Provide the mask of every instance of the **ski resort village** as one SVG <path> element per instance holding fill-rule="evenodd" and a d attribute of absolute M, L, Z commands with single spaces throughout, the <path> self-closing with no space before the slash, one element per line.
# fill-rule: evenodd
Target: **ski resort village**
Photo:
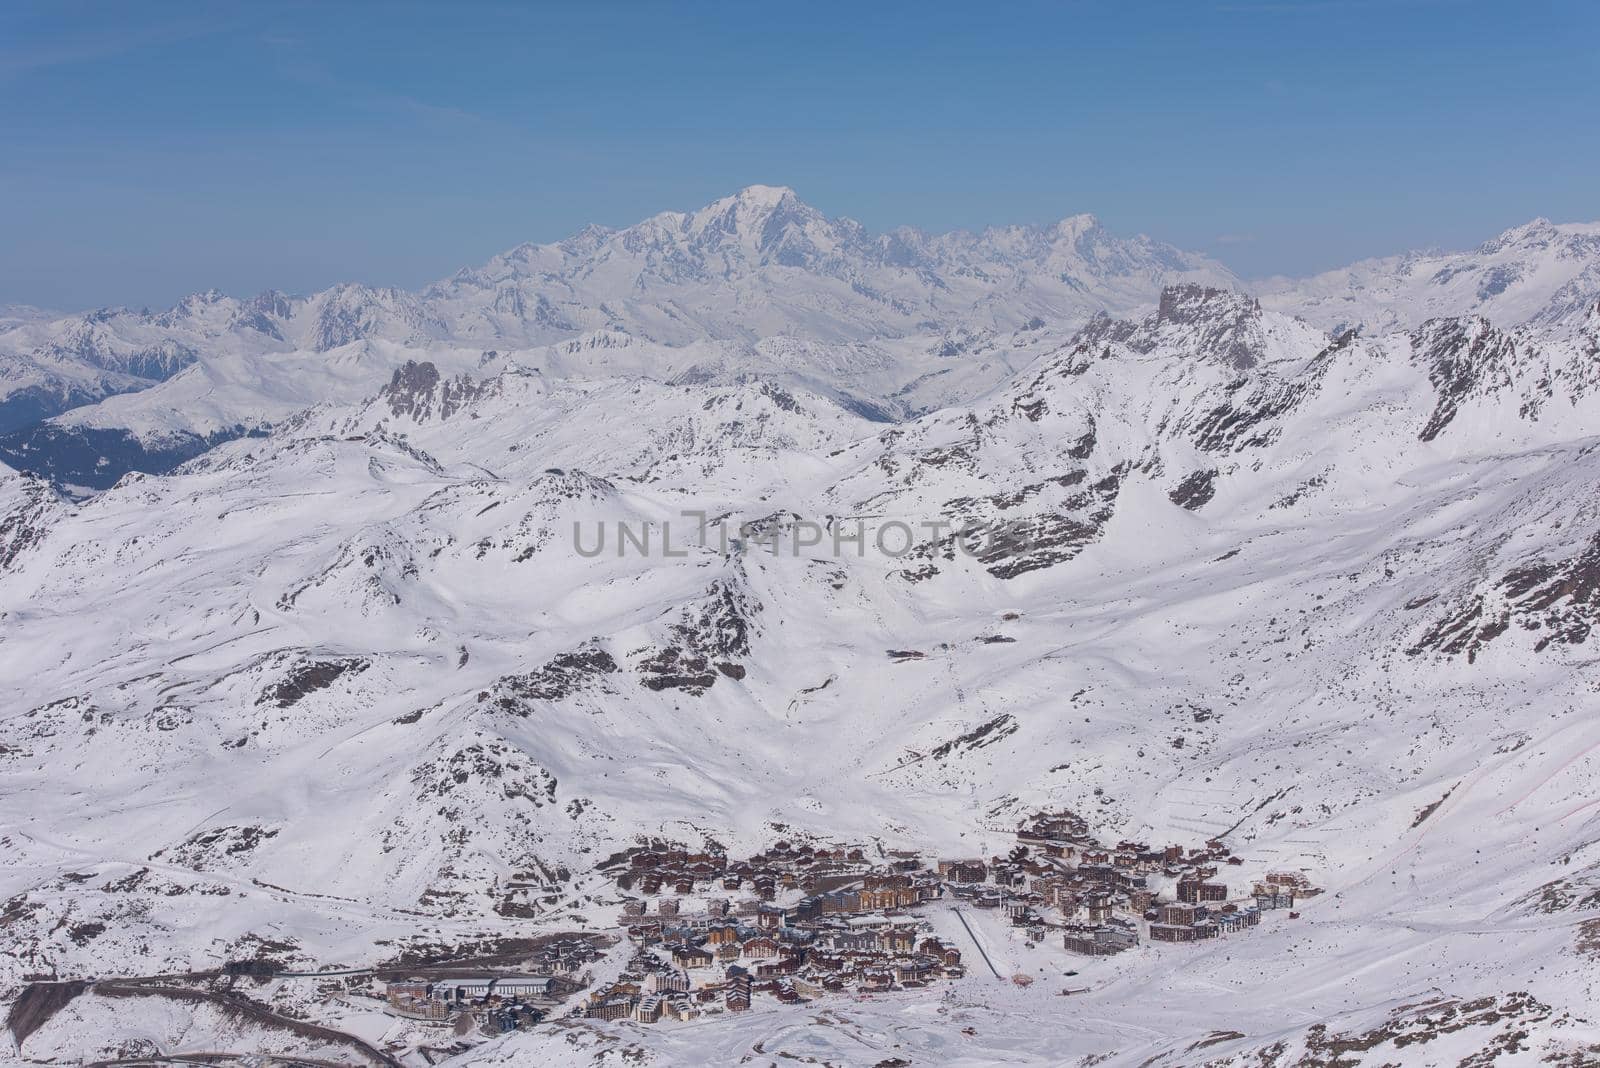
<path fill-rule="evenodd" d="M 626 898 L 620 918 L 633 954 L 618 979 L 592 992 L 578 1012 L 604 1019 L 693 1019 L 705 1011 L 745 1011 L 762 995 L 790 1004 L 841 994 L 863 995 L 917 989 L 969 975 L 1030 986 L 1037 977 L 1026 973 L 1003 975 L 985 949 L 986 937 L 1017 937 L 1027 944 L 1095 958 L 1136 949 L 1143 941 L 1189 943 L 1239 933 L 1260 923 L 1263 910 L 1291 909 L 1297 899 L 1320 893 L 1301 872 L 1275 872 L 1232 895 L 1219 866 L 1243 865 L 1221 842 L 1156 849 L 1139 842 L 1098 843 L 1075 813 L 1037 815 L 1016 831 L 1016 846 L 1004 857 L 929 860 L 915 852 L 777 842 L 765 852 L 737 861 L 721 853 L 649 848 L 635 850 L 615 869 L 615 882 Z"/>
<path fill-rule="evenodd" d="M 881 845 L 779 840 L 760 853 L 737 859 L 710 841 L 695 849 L 657 841 L 614 855 L 597 872 L 613 890 L 593 900 L 616 904 L 615 929 L 506 940 L 462 954 L 419 955 L 370 969 L 296 971 L 275 957 L 270 943 L 211 972 L 62 983 L 35 975 L 8 1021 L 24 1037 L 82 995 L 201 1005 L 323 1046 L 364 1062 L 421 1066 L 459 1054 L 504 1033 L 585 1022 L 597 1027 L 668 1026 L 775 1005 L 858 1003 L 943 987 L 948 1001 L 960 984 L 1001 984 L 1024 988 L 1055 980 L 1061 997 L 1088 992 L 1095 980 L 1095 959 L 1130 953 L 1184 952 L 1186 944 L 1248 936 L 1269 912 L 1296 919 L 1295 905 L 1320 893 L 1304 871 L 1254 872 L 1219 839 L 1192 846 L 1100 841 L 1074 812 L 1037 813 L 1020 824 L 1003 856 L 941 857 Z M 1003 967 L 1014 958 L 1041 962 L 1031 971 Z M 1071 1017 L 1071 1002 L 1059 1003 L 1064 1020 Z M 153 1055 L 135 1043 L 125 1053 Z"/>

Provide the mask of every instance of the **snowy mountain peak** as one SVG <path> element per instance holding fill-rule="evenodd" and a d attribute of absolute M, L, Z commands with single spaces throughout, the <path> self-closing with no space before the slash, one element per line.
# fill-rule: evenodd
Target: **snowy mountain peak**
<path fill-rule="evenodd" d="M 1091 213 L 1079 213 L 1062 218 L 1052 227 L 1058 234 L 1075 236 L 1101 228 L 1101 224 L 1097 216 Z"/>
<path fill-rule="evenodd" d="M 658 229 L 687 241 L 691 253 L 707 251 L 742 253 L 754 263 L 801 267 L 812 265 L 816 257 L 838 247 L 860 229 L 847 220 L 832 220 L 804 202 L 788 187 L 752 186 L 686 215 L 658 215 Z"/>
<path fill-rule="evenodd" d="M 798 203 L 799 199 L 794 190 L 787 186 L 775 186 L 760 184 L 753 184 L 742 189 L 731 197 L 723 199 L 754 207 L 770 210 L 784 203 Z"/>
<path fill-rule="evenodd" d="M 1552 223 L 1546 218 L 1537 218 L 1502 233 L 1467 252 L 1412 253 L 1365 261 L 1304 280 L 1274 279 L 1260 286 L 1267 306 L 1299 314 L 1324 327 L 1364 326 L 1370 332 L 1414 328 L 1431 317 L 1481 313 L 1502 327 L 1532 323 L 1556 327 L 1571 326 L 1600 290 L 1600 223 Z"/>
<path fill-rule="evenodd" d="M 1241 321 L 1259 317 L 1262 312 L 1260 300 L 1243 293 L 1190 283 L 1164 287 L 1156 310 L 1159 321 L 1180 325 L 1192 325 L 1206 321 L 1230 320 Z"/>

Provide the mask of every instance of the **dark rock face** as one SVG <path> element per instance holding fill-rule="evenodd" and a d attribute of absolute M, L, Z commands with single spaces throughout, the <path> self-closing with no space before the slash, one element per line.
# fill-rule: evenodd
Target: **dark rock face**
<path fill-rule="evenodd" d="M 1448 656 L 1465 655 L 1471 663 L 1480 651 L 1516 625 L 1540 635 L 1533 648 L 1540 653 L 1554 645 L 1582 645 L 1600 625 L 1600 531 L 1596 533 L 1574 558 L 1561 562 L 1535 560 L 1508 571 L 1487 590 L 1474 593 L 1431 626 L 1407 652 L 1411 656 L 1432 652 Z"/>
<path fill-rule="evenodd" d="M 1111 344 L 1122 345 L 1140 354 L 1149 354 L 1162 345 L 1178 341 L 1186 351 L 1243 372 L 1257 366 L 1267 353 L 1260 301 L 1240 293 L 1193 284 L 1166 286 L 1160 297 L 1157 312 L 1138 322 L 1113 319 L 1101 312 L 1076 334 L 1069 348 L 1054 360 L 1035 386 L 1046 377 L 1082 374 L 1095 359 L 1111 355 Z"/>
<path fill-rule="evenodd" d="M 433 362 L 408 361 L 395 371 L 389 384 L 380 391 L 380 397 L 387 401 L 390 411 L 397 417 L 408 417 L 419 423 L 436 414 L 439 419 L 446 420 L 481 395 L 485 386 L 463 375 L 443 380 Z"/>
<path fill-rule="evenodd" d="M 937 760 L 943 760 L 952 755 L 974 750 L 994 744 L 1015 733 L 1020 727 L 1011 714 L 1002 714 L 959 736 L 932 748 L 930 755 Z"/>
<path fill-rule="evenodd" d="M 1200 509 L 1215 496 L 1215 480 L 1219 472 L 1212 469 L 1192 473 L 1168 493 L 1169 498 L 1174 504 L 1192 511 Z"/>
<path fill-rule="evenodd" d="M 41 542 L 47 534 L 57 515 L 66 514 L 66 505 L 48 485 L 36 479 L 23 477 L 21 498 L 7 511 L 0 514 L 0 573 L 10 569 L 18 559 Z"/>
<path fill-rule="evenodd" d="M 1460 1062 L 1462 1066 L 1489 1065 L 1526 1049 L 1531 1025 L 1553 1020 L 1558 1025 L 1568 1017 L 1523 991 L 1470 999 L 1436 996 L 1396 1009 L 1386 1021 L 1365 1031 L 1332 1032 L 1326 1024 L 1316 1024 L 1307 1029 L 1304 1038 L 1305 1058 L 1296 1063 L 1326 1065 L 1359 1063 L 1351 1058 L 1383 1046 L 1399 1050 L 1408 1047 L 1424 1048 L 1430 1042 L 1465 1031 L 1485 1032 L 1484 1037 L 1471 1039 L 1481 1047 L 1478 1053 Z M 1282 1051 L 1282 1043 L 1264 1050 L 1261 1063 L 1273 1062 Z"/>
<path fill-rule="evenodd" d="M 1572 875 L 1562 877 L 1545 884 L 1518 902 L 1524 910 L 1535 913 L 1546 914 L 1600 910 L 1600 865 L 1593 865 Z"/>
<path fill-rule="evenodd" d="M 418 800 L 442 799 L 473 783 L 497 782 L 499 792 L 508 799 L 527 802 L 536 808 L 555 802 L 558 780 L 521 750 L 503 739 L 496 739 L 467 743 L 445 757 L 422 764 L 414 770 L 411 777 L 418 790 Z M 442 813 L 455 814 L 453 809 L 441 809 Z M 461 812 L 459 818 L 465 818 L 469 813 Z"/>
<path fill-rule="evenodd" d="M 997 525 L 977 557 L 995 577 L 1007 579 L 1072 559 L 1087 545 L 1096 539 L 1104 522 L 1111 516 L 1108 509 L 1099 520 L 1092 516 L 1089 521 L 1057 514 L 1038 515 Z"/>
<path fill-rule="evenodd" d="M 613 657 L 595 642 L 591 642 L 576 650 L 559 654 L 536 671 L 523 675 L 505 676 L 498 680 L 492 691 L 496 707 L 501 711 L 521 716 L 529 715 L 528 701 L 557 701 L 603 683 L 604 676 L 617 673 L 620 669 Z"/>
<path fill-rule="evenodd" d="M 1261 325 L 1261 308 L 1259 301 L 1234 292 L 1190 284 L 1165 287 L 1161 295 L 1156 317 L 1157 325 L 1172 325 L 1198 330 L 1198 350 L 1201 355 L 1221 361 L 1239 370 L 1246 370 L 1257 365 L 1265 353 L 1265 339 Z"/>
<path fill-rule="evenodd" d="M 800 404 L 791 393 L 772 383 L 763 383 L 760 388 L 763 395 L 770 399 L 775 406 L 784 411 L 794 413 L 802 411 Z"/>
<path fill-rule="evenodd" d="M 1208 452 L 1235 452 L 1243 449 L 1269 446 L 1277 440 L 1282 428 L 1274 424 L 1290 414 L 1315 388 L 1337 353 L 1347 348 L 1357 336 L 1353 330 L 1339 336 L 1313 360 L 1305 373 L 1294 379 L 1285 379 L 1241 376 L 1229 385 L 1226 400 L 1210 409 L 1193 427 L 1191 437 L 1197 447 Z"/>
<path fill-rule="evenodd" d="M 1427 362 L 1429 379 L 1437 391 L 1436 407 L 1419 434 L 1419 440 L 1426 442 L 1435 440 L 1454 419 L 1461 405 L 1471 397 L 1484 395 L 1512 387 L 1511 368 L 1519 356 L 1511 336 L 1491 326 L 1485 319 L 1475 318 L 1430 320 L 1411 337 L 1419 358 Z"/>
<path fill-rule="evenodd" d="M 974 518 L 970 525 L 975 558 L 994 576 L 1007 579 L 1074 559 L 1085 547 L 1097 539 L 1115 512 L 1115 502 L 1125 470 L 1121 465 L 1110 474 L 1066 497 L 1053 507 L 1043 508 L 1034 514 L 1015 517 Z M 1084 483 L 1088 473 L 1078 469 L 1047 483 L 1064 488 Z M 1003 511 L 1022 502 L 1008 499 L 990 499 L 987 503 Z M 1031 496 L 1026 486 L 1022 492 Z"/>
<path fill-rule="evenodd" d="M 1095 315 L 1074 338 L 1074 354 L 1085 357 L 1092 350 L 1099 350 L 1111 343 L 1127 344 L 1140 330 L 1139 324 L 1125 320 L 1115 319 L 1102 311 Z M 1074 373 L 1083 373 L 1080 369 Z"/>
<path fill-rule="evenodd" d="M 165 858 L 198 871 L 207 871 L 231 867 L 235 858 L 246 857 L 260 846 L 278 835 L 278 829 L 244 825 L 231 825 L 200 831 L 174 847 L 157 851 L 150 859 L 155 860 Z"/>
<path fill-rule="evenodd" d="M 710 588 L 705 600 L 685 611 L 681 620 L 670 628 L 672 641 L 641 661 L 638 666 L 642 685 L 654 691 L 677 689 L 696 696 L 701 695 L 723 677 L 739 680 L 745 678 L 746 670 L 741 661 L 749 657 L 751 621 L 760 606 L 720 580 Z"/>
<path fill-rule="evenodd" d="M 359 657 L 302 661 L 295 664 L 281 680 L 264 690 L 257 700 L 258 705 L 271 701 L 279 708 L 292 707 L 308 695 L 327 688 L 345 674 L 360 674 L 370 666 L 370 661 Z"/>
<path fill-rule="evenodd" d="M 158 344 L 121 357 L 116 360 L 116 369 L 139 378 L 158 382 L 164 381 L 198 361 L 200 355 L 192 347 L 170 339 Z"/>

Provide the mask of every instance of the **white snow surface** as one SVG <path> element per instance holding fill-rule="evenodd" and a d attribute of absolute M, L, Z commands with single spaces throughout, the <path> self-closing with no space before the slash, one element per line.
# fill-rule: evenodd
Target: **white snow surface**
<path fill-rule="evenodd" d="M 1007 850 L 1016 820 L 1044 806 L 1079 810 L 1107 837 L 1192 843 L 1222 833 L 1245 863 L 1229 881 L 1300 869 L 1328 892 L 1240 937 L 1093 960 L 1028 948 L 986 916 L 978 934 L 1005 965 L 1040 978 L 1027 990 L 973 976 L 921 992 L 652 1025 L 566 1022 L 484 1043 L 452 1064 L 780 1063 L 1321 1065 L 1341 1035 L 1355 1064 L 1593 1064 L 1600 1048 L 1600 450 L 1600 319 L 1592 289 L 1566 309 L 1557 295 L 1586 274 L 1561 268 L 1479 299 L 1418 288 L 1423 267 L 1361 264 L 1360 333 L 1327 332 L 1350 276 L 1251 296 L 1195 283 L 1231 282 L 1208 263 L 1074 219 L 1050 229 L 876 236 L 808 209 L 787 190 L 757 187 L 702 210 L 514 251 L 416 295 L 345 287 L 308 299 L 198 297 L 137 330 L 234 339 L 153 387 L 62 417 L 161 432 L 255 421 L 265 435 L 222 444 L 166 476 L 128 475 L 110 491 L 72 501 L 36 478 L 0 469 L 0 799 L 1 986 L 14 995 L 30 975 L 89 978 L 209 969 L 261 938 L 289 945 L 292 964 L 368 966 L 406 946 L 612 925 L 616 898 L 596 863 L 647 836 L 757 850 L 783 834 L 967 855 Z M 142 1037 L 165 1049 L 239 1038 L 225 1019 L 141 1013 L 86 994 L 11 1056 L 76 1060 Z M 716 532 L 757 519 L 776 530 L 860 520 L 868 548 L 723 543 Z M 644 686 L 662 652 L 687 646 L 743 667 L 701 691 Z M 1489 267 L 1593 239 L 1593 229 L 1533 224 L 1477 250 Z M 650 533 L 652 554 L 578 553 L 601 521 Z M 497 912 L 511 882 L 537 882 L 550 900 L 532 920 Z M 616 669 L 564 679 L 554 666 L 573 651 L 605 652 Z M 968 525 L 987 543 L 970 557 L 927 523 Z M 894 558 L 872 546 L 896 522 L 910 526 L 914 551 Z M 888 410 L 929 367 L 945 381 Z M 1000 719 L 992 745 L 958 740 Z M 726 519 L 703 536 L 685 512 Z"/>

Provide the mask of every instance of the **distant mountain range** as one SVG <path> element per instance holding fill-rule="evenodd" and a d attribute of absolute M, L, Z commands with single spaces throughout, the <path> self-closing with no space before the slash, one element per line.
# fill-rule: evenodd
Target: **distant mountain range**
<path fill-rule="evenodd" d="M 23 308 L 0 319 L 0 459 L 71 485 L 103 489 L 126 471 L 162 472 L 225 439 L 262 430 L 310 403 L 352 401 L 376 388 L 394 367 L 419 354 L 464 370 L 492 357 L 570 377 L 777 374 L 892 419 L 972 399 L 1039 355 L 1041 338 L 1058 337 L 1099 314 L 1124 315 L 1153 307 L 1164 286 L 1185 283 L 1259 293 L 1264 305 L 1335 331 L 1410 328 L 1431 316 L 1481 314 L 1502 326 L 1534 325 L 1559 330 L 1582 320 L 1587 296 L 1600 290 L 1600 224 L 1555 226 L 1538 219 L 1466 254 L 1416 254 L 1371 261 L 1302 281 L 1241 282 L 1219 263 L 1143 237 L 1117 238 L 1085 214 L 1052 225 L 930 235 L 906 228 L 875 236 L 850 219 L 829 219 L 785 188 L 755 186 L 690 213 L 667 212 L 620 231 L 591 227 L 558 244 L 521 246 L 415 293 L 348 283 L 304 298 L 269 292 L 245 301 L 213 291 L 190 296 L 162 313 L 110 308 L 57 319 Z"/>

